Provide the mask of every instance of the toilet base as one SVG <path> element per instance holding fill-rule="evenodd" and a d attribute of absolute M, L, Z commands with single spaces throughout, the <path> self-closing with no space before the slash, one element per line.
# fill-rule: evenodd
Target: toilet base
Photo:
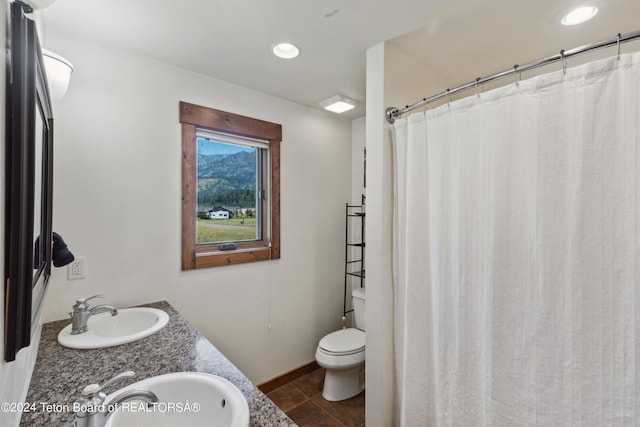
<path fill-rule="evenodd" d="M 339 401 L 348 399 L 360 393 L 365 387 L 364 368 L 364 364 L 354 367 L 355 368 L 334 370 L 335 369 L 326 369 L 323 390 L 322 394 L 323 398 L 329 401 Z"/>

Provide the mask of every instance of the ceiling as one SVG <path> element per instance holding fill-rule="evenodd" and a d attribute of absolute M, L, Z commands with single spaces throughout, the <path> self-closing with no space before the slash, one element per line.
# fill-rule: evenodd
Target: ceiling
<path fill-rule="evenodd" d="M 47 33 L 60 32 L 74 37 L 89 38 L 219 79 L 315 108 L 319 102 L 336 94 L 341 94 L 360 102 L 357 108 L 342 115 L 350 118 L 364 116 L 366 50 L 383 41 L 388 41 L 426 66 L 453 86 L 520 64 L 567 49 L 640 29 L 640 0 L 634 0 L 397 0 L 393 1 L 369 0 L 58 0 L 55 4 L 39 12 Z M 560 15 L 579 3 L 598 4 L 600 12 L 591 22 L 574 27 L 563 27 L 558 23 Z M 270 53 L 273 44 L 286 40 L 300 47 L 302 55 L 292 60 L 278 59 Z"/>

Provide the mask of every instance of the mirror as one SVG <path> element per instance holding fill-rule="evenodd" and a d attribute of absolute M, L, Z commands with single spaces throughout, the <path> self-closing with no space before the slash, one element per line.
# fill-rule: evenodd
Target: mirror
<path fill-rule="evenodd" d="M 6 161 L 5 169 L 6 187 L 5 212 L 5 361 L 13 361 L 20 349 L 29 346 L 35 328 L 51 270 L 52 226 L 53 119 L 45 71 L 35 23 L 24 15 L 31 8 L 16 1 L 11 6 L 11 23 L 9 35 L 9 53 L 7 59 L 6 88 Z"/>

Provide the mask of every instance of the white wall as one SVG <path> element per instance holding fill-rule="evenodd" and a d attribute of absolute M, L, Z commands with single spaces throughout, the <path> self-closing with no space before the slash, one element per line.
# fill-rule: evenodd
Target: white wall
<path fill-rule="evenodd" d="M 393 371 L 393 297 L 391 285 L 391 269 L 390 230 L 391 218 L 390 167 L 391 161 L 389 145 L 385 137 L 384 118 L 385 95 L 384 90 L 385 73 L 384 62 L 384 43 L 367 50 L 367 107 L 366 130 L 367 152 L 367 219 L 366 228 L 367 248 L 365 261 L 367 266 L 367 304 L 366 319 L 367 325 L 366 348 L 366 418 L 368 427 L 387 427 L 392 425 L 394 396 Z"/>
<path fill-rule="evenodd" d="M 367 105 L 366 128 L 367 162 L 367 225 L 366 229 L 367 247 L 366 257 L 367 273 L 367 309 L 366 376 L 367 380 L 366 417 L 367 427 L 386 427 L 394 425 L 394 366 L 393 321 L 392 257 L 393 185 L 393 160 L 389 125 L 383 115 L 387 107 L 405 105 L 442 90 L 447 85 L 444 80 L 388 43 L 380 43 L 367 51 Z"/>
<path fill-rule="evenodd" d="M 44 313 L 46 321 L 65 318 L 76 298 L 101 293 L 107 296 L 103 301 L 120 307 L 166 299 L 256 383 L 260 383 L 314 360 L 314 352 L 320 337 L 341 325 L 344 248 L 344 203 L 349 200 L 351 176 L 351 121 L 312 109 L 87 40 L 74 39 L 48 31 L 45 47 L 70 59 L 75 68 L 67 95 L 55 108 L 54 230 L 62 235 L 75 256 L 87 256 L 88 272 L 86 280 L 66 281 L 66 268 L 55 269 Z M 178 104 L 180 100 L 282 124 L 284 130 L 281 151 L 281 260 L 184 272 L 180 271 L 180 199 L 181 131 L 178 119 Z"/>
<path fill-rule="evenodd" d="M 366 118 L 364 117 L 352 121 L 352 145 L 351 150 L 352 162 L 351 166 L 352 174 L 351 203 L 357 205 L 361 204 L 361 195 L 365 194 L 364 179 L 364 152 L 366 144 Z"/>

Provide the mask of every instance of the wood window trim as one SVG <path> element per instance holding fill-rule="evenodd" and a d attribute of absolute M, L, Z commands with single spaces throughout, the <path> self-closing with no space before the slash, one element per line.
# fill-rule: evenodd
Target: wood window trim
<path fill-rule="evenodd" d="M 282 139 L 282 129 L 281 125 L 200 106 L 181 101 L 179 105 L 179 117 L 182 128 L 182 254 L 182 270 L 186 270 L 259 261 L 280 258 L 280 143 Z M 263 199 L 263 218 L 270 223 L 263 223 L 263 232 L 270 230 L 269 236 L 263 235 L 263 241 L 237 242 L 237 249 L 228 251 L 219 251 L 219 244 L 196 245 L 196 228 L 197 182 L 196 178 L 197 158 L 196 133 L 197 128 L 204 128 L 214 131 L 269 141 L 270 169 L 271 174 L 270 199 L 270 211 L 267 213 L 267 201 Z"/>

